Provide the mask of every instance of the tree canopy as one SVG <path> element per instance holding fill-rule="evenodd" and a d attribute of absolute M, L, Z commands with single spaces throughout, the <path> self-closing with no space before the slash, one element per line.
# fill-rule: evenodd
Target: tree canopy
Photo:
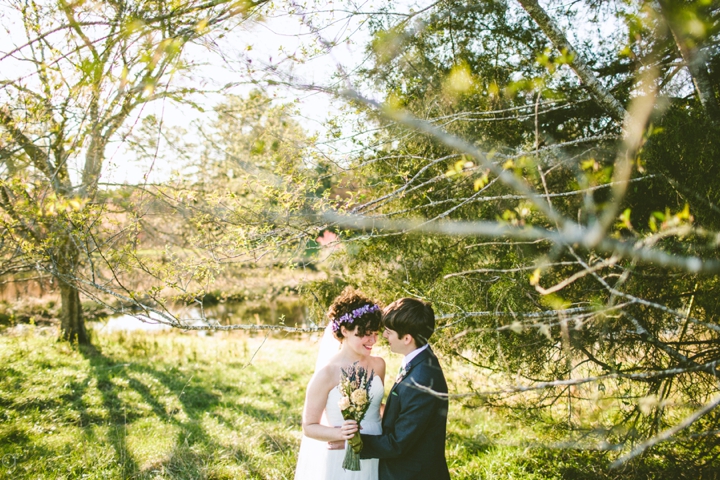
<path fill-rule="evenodd" d="M 78 290 L 118 294 L 149 310 L 137 289 L 123 287 L 122 270 L 138 270 L 158 281 L 144 294 L 161 306 L 165 286 L 185 292 L 190 281 L 204 283 L 234 262 L 274 261 L 296 267 L 306 264 L 308 248 L 328 229 L 337 235 L 326 280 L 302 287 L 314 308 L 322 307 L 348 282 L 386 302 L 408 294 L 432 301 L 439 316 L 434 342 L 447 357 L 478 372 L 453 399 L 509 407 L 531 405 L 551 417 L 563 415 L 588 443 L 625 449 L 618 465 L 686 428 L 710 452 L 718 422 L 718 296 L 720 199 L 716 180 L 720 119 L 719 6 L 706 0 L 578 1 L 495 0 L 484 2 L 440 1 L 407 12 L 390 3 L 368 12 L 349 3 L 330 12 L 368 27 L 367 61 L 349 71 L 340 63 L 336 76 L 325 84 L 308 84 L 274 64 L 247 68 L 259 89 L 245 96 L 231 95 L 215 107 L 212 123 L 200 126 L 196 145 L 183 144 L 182 134 L 167 142 L 193 159 L 183 180 L 130 193 L 113 224 L 98 189 L 106 150 L 143 104 L 159 98 L 186 100 L 195 89 L 174 82 L 194 65 L 183 54 L 186 45 L 257 12 L 255 4 L 220 2 L 17 3 L 27 40 L 0 61 L 30 60 L 31 74 L 4 81 L 1 115 L 3 274 L 36 269 L 57 278 L 63 294 L 63 336 L 85 342 Z M 329 155 L 286 105 L 271 99 L 268 90 L 285 88 L 326 93 L 346 105 L 332 122 L 333 131 L 352 130 L 353 150 L 342 156 Z M 148 262 L 134 248 L 140 231 L 162 231 L 164 221 L 148 222 L 134 197 L 150 190 L 154 207 L 184 220 L 176 236 L 183 249 Z M 292 4 L 285 11 L 305 25 L 314 43 L 307 53 L 322 53 L 356 37 L 345 32 L 331 37 L 320 7 Z M 151 135 L 161 124 L 149 117 L 129 138 L 147 155 L 155 156 Z M 197 328 L 251 328 L 247 325 L 206 325 Z M 187 328 L 169 314 L 160 321 Z M 302 60 L 294 52 L 285 59 L 290 63 Z"/>
<path fill-rule="evenodd" d="M 183 56 L 185 47 L 219 28 L 228 29 L 238 19 L 243 20 L 256 6 L 250 2 L 170 2 L 158 1 L 64 2 L 9 1 L 2 6 L 6 22 L 14 22 L 12 38 L 17 44 L 0 59 L 3 70 L 0 113 L 0 165 L 3 175 L 0 185 L 0 202 L 3 244 L 1 272 L 6 275 L 35 270 L 58 281 L 62 300 L 61 325 L 63 338 L 81 343 L 88 343 L 78 291 L 102 290 L 102 264 L 108 260 L 117 241 L 124 236 L 102 220 L 109 213 L 97 196 L 109 144 L 128 135 L 123 130 L 142 106 L 159 99 L 183 101 L 198 88 L 183 86 L 178 80 L 192 70 L 193 61 Z"/>
<path fill-rule="evenodd" d="M 591 429 L 594 439 L 611 444 L 647 440 L 618 461 L 625 461 L 679 430 L 677 419 L 692 405 L 704 405 L 684 422 L 700 435 L 716 428 L 718 340 L 717 311 L 717 193 L 714 178 L 718 140 L 717 7 L 709 2 L 546 2 L 520 1 L 438 2 L 421 11 L 398 16 L 391 8 L 372 19 L 371 65 L 363 70 L 361 80 L 383 92 L 385 100 L 379 103 L 350 88 L 337 93 L 365 111 L 379 129 L 367 137 L 363 154 L 338 170 L 338 179 L 353 178 L 356 194 L 324 217 L 347 229 L 341 237 L 346 246 L 347 279 L 388 300 L 409 294 L 432 301 L 441 315 L 436 341 L 450 355 L 508 387 L 487 390 L 472 383 L 460 398 L 485 400 L 497 405 L 516 405 L 518 392 L 532 392 L 525 400 L 552 413 L 565 404 L 568 423 Z M 622 416 L 586 421 L 606 408 L 610 398 L 617 399 Z"/>

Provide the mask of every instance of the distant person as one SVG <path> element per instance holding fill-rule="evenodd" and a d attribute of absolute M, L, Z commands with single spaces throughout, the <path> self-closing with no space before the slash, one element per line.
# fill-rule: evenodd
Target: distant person
<path fill-rule="evenodd" d="M 370 386 L 371 403 L 361 424 L 363 432 L 379 435 L 382 431 L 381 420 L 381 404 L 384 394 L 385 360 L 370 353 L 376 342 L 381 320 L 381 309 L 376 303 L 349 286 L 334 300 L 328 311 L 329 324 L 322 339 L 315 372 L 307 388 L 302 425 L 304 435 L 301 444 L 294 480 L 378 480 L 378 459 L 360 460 L 360 471 L 349 471 L 342 468 L 345 452 L 345 441 L 351 438 L 357 430 L 357 424 L 343 426 L 344 420 L 338 403 L 341 397 L 338 387 L 341 376 L 341 370 L 355 363 L 374 373 Z M 327 442 L 335 442 L 335 449 L 329 449 Z"/>
<path fill-rule="evenodd" d="M 379 480 L 446 480 L 450 478 L 445 455 L 445 447 L 448 406 L 446 381 L 438 360 L 427 343 L 435 328 L 435 317 L 431 305 L 420 300 L 411 298 L 402 298 L 387 306 L 383 312 L 384 336 L 389 343 L 392 352 L 404 355 L 401 371 L 387 399 L 382 420 L 382 431 L 380 435 L 361 424 L 363 447 L 360 458 L 379 458 Z M 345 422 L 344 434 L 352 434 L 357 428 L 357 423 L 349 420 Z"/>

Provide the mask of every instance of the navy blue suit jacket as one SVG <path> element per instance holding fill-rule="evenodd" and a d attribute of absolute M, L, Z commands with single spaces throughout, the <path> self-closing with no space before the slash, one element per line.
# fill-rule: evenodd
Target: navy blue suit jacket
<path fill-rule="evenodd" d="M 407 367 L 405 377 L 394 385 L 389 394 L 383 414 L 381 435 L 362 435 L 364 445 L 360 458 L 379 458 L 379 480 L 449 480 L 449 473 L 445 457 L 445 447 L 448 400 L 417 388 L 417 384 L 431 389 L 435 392 L 446 394 L 448 390 L 444 375 L 437 358 L 429 347 L 413 359 Z"/>

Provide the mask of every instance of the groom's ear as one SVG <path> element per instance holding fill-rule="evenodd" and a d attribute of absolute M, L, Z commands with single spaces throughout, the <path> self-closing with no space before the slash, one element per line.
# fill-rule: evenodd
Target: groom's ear
<path fill-rule="evenodd" d="M 412 343 L 414 346 L 415 342 L 415 341 L 411 334 L 405 334 L 401 339 L 403 344 L 407 346 L 411 345 Z"/>

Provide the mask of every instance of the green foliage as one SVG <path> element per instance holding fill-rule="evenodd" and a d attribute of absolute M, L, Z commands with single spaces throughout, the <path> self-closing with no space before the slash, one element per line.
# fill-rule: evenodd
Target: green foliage
<path fill-rule="evenodd" d="M 654 181 L 635 186 L 628 197 L 628 203 L 633 210 L 633 215 L 638 221 L 637 229 L 645 230 L 646 222 L 654 215 L 650 210 L 663 212 L 667 207 L 672 211 L 679 211 L 688 205 L 696 223 L 709 230 L 717 230 L 720 226 L 720 188 L 711 179 L 720 173 L 717 159 L 720 154 L 719 128 L 711 122 L 695 102 L 676 101 L 672 103 L 655 125 L 654 132 L 648 139 L 644 147 L 639 160 L 648 173 L 659 175 Z"/>
<path fill-rule="evenodd" d="M 441 326 L 432 341 L 445 353 L 492 376 L 504 386 L 637 373 L 651 378 L 614 380 L 609 388 L 618 399 L 618 415 L 603 417 L 601 404 L 571 390 L 566 408 L 579 413 L 569 421 L 576 432 L 597 431 L 605 440 L 632 445 L 680 422 L 689 405 L 701 405 L 713 398 L 718 350 L 716 277 L 695 275 L 693 267 L 670 269 L 660 264 L 593 248 L 605 239 L 623 241 L 628 249 L 651 249 L 684 258 L 717 259 L 718 201 L 717 194 L 718 120 L 712 105 L 720 95 L 716 72 L 716 5 L 662 2 L 662 12 L 652 2 L 582 2 L 567 6 L 553 2 L 549 21 L 567 32 L 576 52 L 558 44 L 547 23 L 530 13 L 535 2 L 442 2 L 408 20 L 382 14 L 372 18 L 373 40 L 368 50 L 375 63 L 363 71 L 364 80 L 380 88 L 386 99 L 383 109 L 368 109 L 366 116 L 378 126 L 362 155 L 352 160 L 337 182 L 350 187 L 337 208 L 374 221 L 413 220 L 415 227 L 341 232 L 346 251 L 336 258 L 338 276 L 386 302 L 402 296 L 415 296 L 432 301 Z M 585 244 L 548 238 L 525 242 L 506 237 L 441 236 L 422 232 L 424 225 L 437 226 L 449 221 L 465 226 L 478 221 L 564 233 L 577 227 L 601 231 L 603 236 Z M 602 100 L 601 93 L 631 112 L 641 93 L 636 81 L 642 70 L 655 72 L 660 95 L 647 126 L 641 126 L 638 150 L 627 153 L 623 140 L 630 130 Z M 552 410 L 560 397 L 550 393 L 541 400 L 531 394 L 492 399 L 495 406 Z M 718 416 L 713 413 L 690 429 L 697 433 L 717 428 Z M 702 48 L 701 66 L 681 74 L 677 66 L 685 63 Z M 450 146 L 449 138 L 464 140 L 482 153 Z M 596 90 L 578 79 L 580 69 L 600 83 Z M 625 154 L 631 172 L 626 182 L 621 175 Z M 698 457 L 712 449 L 698 440 Z M 504 182 L 511 172 L 520 188 Z M 679 373 L 665 377 L 659 373 L 671 367 Z M 537 199 L 527 196 L 520 187 L 536 191 Z M 554 421 L 540 416 L 535 421 Z"/>
<path fill-rule="evenodd" d="M 19 2 L 7 5 L 3 12 L 4 21 L 16 23 L 10 43 L 20 46 L 0 60 L 3 71 L 16 76 L 4 79 L 0 113 L 0 225 L 3 241 L 0 246 L 0 276 L 35 271 L 54 276 L 61 288 L 61 329 L 63 337 L 87 344 L 79 295 L 80 288 L 90 295 L 106 294 L 106 280 L 96 280 L 109 270 L 125 270 L 140 232 L 143 201 L 127 202 L 124 210 L 108 213 L 107 196 L 98 195 L 107 146 L 117 139 L 123 127 L 142 106 L 159 98 L 181 101 L 196 89 L 176 88 L 172 79 L 189 72 L 193 66 L 183 58 L 185 47 L 231 19 L 244 17 L 254 5 L 244 2 L 154 1 L 125 2 Z M 112 274 L 114 287 L 126 297 L 135 296 Z M 136 228 L 114 230 L 127 219 Z M 212 276 L 207 270 L 198 274 L 201 282 Z"/>
<path fill-rule="evenodd" d="M 95 189 L 100 170 L 89 170 L 78 189 L 71 186 L 62 155 L 86 155 L 89 166 L 101 166 L 108 140 L 120 125 L 97 117 L 83 139 L 69 134 L 41 102 L 27 100 L 26 117 L 2 109 L 3 141 L 17 149 L 1 158 L 13 178 L 3 183 L 3 228 L 11 235 L 4 259 L 8 269 L 55 268 L 66 283 L 93 263 L 89 277 L 105 279 L 132 302 L 162 305 L 170 293 L 176 300 L 201 301 L 233 263 L 319 268 L 327 279 L 301 288 L 316 320 L 344 284 L 354 284 L 385 303 L 408 294 L 433 301 L 440 325 L 433 342 L 448 358 L 476 371 L 462 384 L 466 391 L 482 391 L 485 376 L 507 394 L 480 395 L 489 407 L 541 412 L 524 420 L 556 426 L 563 410 L 570 439 L 594 431 L 600 444 L 615 443 L 625 450 L 679 422 L 716 393 L 718 278 L 698 275 L 699 264 L 717 259 L 718 213 L 717 169 L 719 108 L 717 5 L 711 2 L 550 2 L 549 16 L 537 2 L 528 1 L 440 2 L 406 17 L 378 14 L 371 17 L 370 64 L 359 79 L 378 88 L 387 100 L 381 110 L 354 103 L 373 132 L 354 140 L 360 152 L 333 165 L 314 149 L 314 141 L 293 118 L 294 107 L 277 103 L 258 90 L 245 97 L 230 97 L 214 111 L 216 121 L 202 128 L 203 145 L 183 144 L 183 132 L 168 133 L 166 140 L 195 159 L 194 169 L 174 184 L 102 196 Z M 215 25 L 191 9 L 191 18 L 156 26 L 140 14 L 121 21 L 137 62 L 99 70 L 90 46 L 76 62 L 76 88 L 97 99 L 108 76 L 120 82 L 106 88 L 141 104 L 159 96 L 183 98 L 184 91 L 170 92 L 165 73 L 187 66 L 180 60 L 185 42 Z M 455 472 L 516 476 L 574 477 L 588 464 L 594 472 L 607 455 L 584 452 L 579 458 L 544 452 L 519 464 L 516 449 L 498 449 L 511 468 L 458 461 Z M 712 411 L 688 428 L 687 451 L 699 463 L 710 463 L 716 444 L 697 439 L 717 429 L 720 416 Z M 412 228 L 343 230 L 321 217 L 328 210 L 384 221 L 415 221 Z M 18 131 L 41 143 L 41 133 L 52 132 L 61 154 L 56 178 L 49 174 L 36 147 L 23 143 Z M 478 225 L 478 221 L 514 236 L 432 235 L 422 232 L 426 225 Z M 148 158 L 155 154 L 161 121 L 148 117 L 136 132 L 135 146 Z M 638 460 L 637 475 L 674 466 L 675 447 L 662 447 L 657 460 Z M 649 98 L 637 80 L 641 76 L 657 87 L 657 100 L 646 125 L 639 112 Z M 556 380 L 579 383 L 515 395 L 512 388 Z M 328 260 L 316 243 L 329 227 L 340 239 Z M 457 459 L 486 450 L 474 440 L 458 448 Z M 143 289 L 127 286 L 131 272 L 141 272 L 150 285 Z M 120 123 L 128 114 L 121 101 L 105 113 Z M 344 117 L 330 123 L 330 137 L 341 138 Z M 412 125 L 405 113 L 426 122 L 420 134 Z M 148 11 L 168 13 L 167 5 L 151 3 Z M 154 243 L 142 238 L 146 232 L 161 232 Z M 559 463 L 557 470 L 543 470 L 550 457 Z M 51 85 L 59 71 L 55 66 L 45 82 Z M 9 103 L 21 105 L 22 88 Z M 625 109 L 633 116 L 623 125 Z"/>
<path fill-rule="evenodd" d="M 197 153 L 190 164 L 193 174 L 177 181 L 173 186 L 161 187 L 158 194 L 169 207 L 186 220 L 179 234 L 187 247 L 199 245 L 214 259 L 206 265 L 216 270 L 212 275 L 219 275 L 224 262 L 244 262 L 255 265 L 264 252 L 273 251 L 273 262 L 279 266 L 313 262 L 311 244 L 323 230 L 300 216 L 320 209 L 323 193 L 332 186 L 325 174 L 329 167 L 311 148 L 314 141 L 294 118 L 295 106 L 276 102 L 257 89 L 246 97 L 228 96 L 225 101 L 215 107 L 213 122 L 200 127 L 199 135 L 206 140 L 200 146 L 184 144 L 180 138 L 175 144 L 181 151 Z M 141 132 L 133 142 L 139 146 L 144 145 L 149 133 Z"/>

